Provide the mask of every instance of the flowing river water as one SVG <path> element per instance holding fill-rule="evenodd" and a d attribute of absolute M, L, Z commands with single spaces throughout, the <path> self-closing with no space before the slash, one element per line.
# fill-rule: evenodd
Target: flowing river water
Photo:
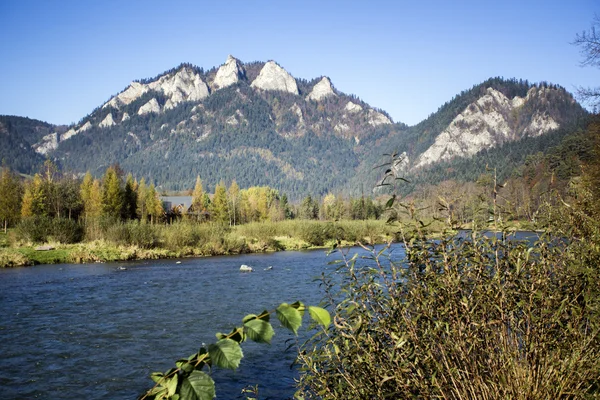
<path fill-rule="evenodd" d="M 321 250 L 172 260 L 78 265 L 64 264 L 0 270 L 0 399 L 135 399 L 153 384 L 149 377 L 150 372 L 166 370 L 174 366 L 174 362 L 197 351 L 202 344 L 215 342 L 215 332 L 228 333 L 247 314 L 273 309 L 282 302 L 302 301 L 317 306 L 323 295 L 317 279 L 324 270 L 335 271 L 327 263 L 335 258 Z M 216 383 L 218 399 L 245 398 L 241 391 L 245 386 L 258 385 L 260 399 L 286 399 L 293 395 L 296 370 L 290 367 L 295 357 L 294 349 L 286 350 L 294 336 L 273 320 L 276 333 L 272 345 L 243 343 L 244 358 L 237 372 L 214 369 L 211 374 Z M 241 264 L 252 266 L 256 272 L 242 274 L 239 270 Z"/>

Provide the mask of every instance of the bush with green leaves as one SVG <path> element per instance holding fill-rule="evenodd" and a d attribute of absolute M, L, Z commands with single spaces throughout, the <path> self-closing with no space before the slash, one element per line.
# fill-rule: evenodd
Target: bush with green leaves
<path fill-rule="evenodd" d="M 333 314 L 333 327 L 309 340 L 299 358 L 302 371 L 297 395 L 305 399 L 447 398 L 452 399 L 525 399 L 588 398 L 600 395 L 600 265 L 596 243 L 544 236 L 534 243 L 503 239 L 503 234 L 493 235 L 474 232 L 470 236 L 461 238 L 451 231 L 441 240 L 429 240 L 418 221 L 412 228 L 400 227 L 399 236 L 403 238 L 405 257 L 395 260 L 386 248 L 376 251 L 369 247 L 369 256 L 360 258 L 344 255 L 339 269 L 344 279 L 324 276 L 327 298 Z"/>
<path fill-rule="evenodd" d="M 266 310 L 259 314 L 251 314 L 244 317 L 241 326 L 234 328 L 229 334 L 217 333 L 217 342 L 201 348 L 198 352 L 177 361 L 175 367 L 163 373 L 157 372 L 151 374 L 151 378 L 155 383 L 154 387 L 141 396 L 141 400 L 149 399 L 190 400 L 210 400 L 216 397 L 216 391 L 215 384 L 210 375 L 203 371 L 204 367 L 217 367 L 235 370 L 239 365 L 243 357 L 242 344 L 248 339 L 258 343 L 270 344 L 275 332 L 270 321 L 271 315 L 275 314 L 282 325 L 296 334 L 301 326 L 303 316 L 307 310 L 313 322 L 325 329 L 331 324 L 331 318 L 329 312 L 322 308 L 314 306 L 306 306 L 299 301 L 291 304 L 283 303 L 274 310 L 270 311 Z"/>
<path fill-rule="evenodd" d="M 15 229 L 15 236 L 17 240 L 25 242 L 36 243 L 41 243 L 51 241 L 63 243 L 76 243 L 82 241 L 84 232 L 83 228 L 78 222 L 70 219 L 62 218 L 53 218 L 46 216 L 35 216 L 22 219 Z"/>

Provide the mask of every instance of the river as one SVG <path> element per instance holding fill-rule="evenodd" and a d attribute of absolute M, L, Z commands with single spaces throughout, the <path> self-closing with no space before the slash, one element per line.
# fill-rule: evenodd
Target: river
<path fill-rule="evenodd" d="M 323 294 L 315 280 L 325 269 L 334 270 L 326 263 L 334 258 L 320 251 L 286 252 L 173 260 L 79 265 L 72 264 L 50 265 L 0 270 L 0 397 L 8 399 L 134 399 L 154 384 L 149 378 L 150 372 L 168 370 L 176 360 L 194 353 L 202 344 L 214 342 L 216 332 L 229 332 L 247 314 L 275 308 L 279 303 L 300 300 L 308 304 L 317 305 Z M 260 399 L 284 399 L 293 396 L 296 371 L 290 368 L 295 356 L 294 350 L 286 350 L 292 335 L 273 320 L 276 333 L 271 346 L 248 342 L 243 344 L 244 358 L 237 372 L 213 369 L 211 374 L 216 383 L 218 399 L 244 398 L 241 390 L 248 385 L 258 385 Z M 242 263 L 252 266 L 256 272 L 242 274 L 238 269 Z"/>

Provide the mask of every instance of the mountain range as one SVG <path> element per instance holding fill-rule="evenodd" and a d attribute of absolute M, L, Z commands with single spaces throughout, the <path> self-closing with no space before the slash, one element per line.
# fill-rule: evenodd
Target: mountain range
<path fill-rule="evenodd" d="M 402 173 L 414 182 L 433 182 L 445 179 L 467 179 L 481 172 L 468 167 L 468 160 L 500 163 L 509 150 L 514 163 L 555 143 L 585 121 L 587 113 L 564 88 L 546 83 L 532 84 L 524 80 L 492 78 L 459 94 L 417 125 L 411 127 L 395 121 L 384 111 L 371 106 L 356 96 L 343 93 L 336 89 L 330 78 L 324 76 L 309 80 L 295 78 L 274 61 L 244 63 L 230 55 L 224 64 L 206 71 L 190 64 L 183 64 L 154 78 L 135 81 L 72 126 L 58 126 L 16 116 L 0 116 L 0 156 L 5 164 L 22 173 L 34 173 L 46 157 L 52 159 L 64 169 L 80 174 L 89 171 L 99 177 L 109 165 L 116 163 L 139 178 L 144 177 L 166 190 L 183 190 L 193 187 L 196 176 L 200 175 L 209 190 L 222 180 L 227 183 L 235 179 L 241 187 L 269 185 L 297 199 L 308 194 L 319 195 L 329 192 L 359 193 L 375 184 L 379 172 L 372 167 L 381 163 L 382 155 L 394 151 L 403 155 Z M 510 174 L 510 165 L 497 165 L 503 174 Z"/>

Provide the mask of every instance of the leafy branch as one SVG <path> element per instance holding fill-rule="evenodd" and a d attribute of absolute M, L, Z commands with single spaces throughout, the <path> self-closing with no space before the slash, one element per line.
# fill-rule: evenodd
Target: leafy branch
<path fill-rule="evenodd" d="M 207 365 L 210 369 L 213 365 L 223 368 L 235 370 L 239 365 L 243 356 L 241 344 L 248 339 L 258 343 L 265 343 L 270 344 L 275 332 L 270 321 L 271 315 L 275 314 L 280 323 L 296 335 L 302 324 L 302 320 L 306 310 L 314 322 L 325 329 L 331 324 L 331 318 L 329 312 L 323 308 L 314 306 L 306 306 L 300 301 L 291 304 L 282 303 L 274 310 L 269 311 L 265 310 L 259 314 L 248 314 L 242 320 L 242 325 L 235 328 L 227 334 L 216 333 L 217 341 L 201 349 L 187 358 L 177 360 L 174 367 L 163 373 L 159 372 L 152 373 L 150 377 L 156 384 L 141 397 L 140 400 L 206 400 L 213 399 L 216 395 L 215 383 L 210 376 L 202 370 Z"/>

